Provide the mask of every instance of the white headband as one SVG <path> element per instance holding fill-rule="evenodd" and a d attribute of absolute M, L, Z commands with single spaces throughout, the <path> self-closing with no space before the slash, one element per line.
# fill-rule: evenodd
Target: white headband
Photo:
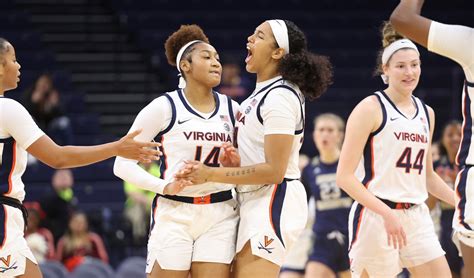
<path fill-rule="evenodd" d="M 200 42 L 204 42 L 200 40 L 193 40 L 184 45 L 179 51 L 176 58 L 176 66 L 179 72 L 178 77 L 179 75 L 179 81 L 178 88 L 184 88 L 186 85 L 186 83 L 181 73 L 180 66 L 179 64 L 181 60 L 182 56 L 188 47 L 195 43 Z"/>
<path fill-rule="evenodd" d="M 420 54 L 415 44 L 411 41 L 407 39 L 401 39 L 392 43 L 384 49 L 382 56 L 382 65 L 386 65 L 388 61 L 395 52 L 401 49 L 407 48 L 415 50 L 418 54 L 419 56 Z M 382 73 L 381 77 L 384 83 L 384 84 L 388 84 L 388 77 Z"/>
<path fill-rule="evenodd" d="M 288 32 L 287 27 L 284 21 L 285 20 L 281 20 L 275 19 L 277 20 L 267 20 L 268 24 L 269 23 L 276 41 L 279 47 L 284 49 L 285 50 L 285 54 L 287 54 L 290 52 L 289 43 Z"/>

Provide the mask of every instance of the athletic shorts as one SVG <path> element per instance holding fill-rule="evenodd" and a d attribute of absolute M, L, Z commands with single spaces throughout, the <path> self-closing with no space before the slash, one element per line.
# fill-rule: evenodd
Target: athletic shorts
<path fill-rule="evenodd" d="M 312 252 L 309 257 L 309 261 L 313 261 L 321 263 L 325 265 L 331 269 L 335 273 L 336 273 L 348 270 L 349 268 L 348 246 L 349 244 L 348 239 L 348 235 L 337 231 L 333 231 L 326 234 L 316 234 Z"/>

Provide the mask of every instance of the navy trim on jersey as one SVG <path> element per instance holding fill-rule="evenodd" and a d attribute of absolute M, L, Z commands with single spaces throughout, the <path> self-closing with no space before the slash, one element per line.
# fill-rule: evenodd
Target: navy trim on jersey
<path fill-rule="evenodd" d="M 360 229 L 360 225 L 362 213 L 364 208 L 360 203 L 358 203 L 355 211 L 352 226 L 352 236 L 350 246 L 349 250 L 350 249 L 351 249 L 354 243 L 356 242 L 358 234 Z"/>
<path fill-rule="evenodd" d="M 363 153 L 364 161 L 364 167 L 365 175 L 362 181 L 362 184 L 366 187 L 368 187 L 368 183 L 372 180 L 374 175 L 373 166 L 374 161 L 373 160 L 373 143 L 374 135 L 371 134 L 368 138 L 368 139 L 365 145 Z"/>
<path fill-rule="evenodd" d="M 8 137 L 10 138 L 0 139 L 0 143 L 4 143 L 2 154 L 2 162 L 0 168 L 0 194 L 6 194 L 10 192 L 10 187 L 9 178 L 14 165 L 14 155 L 15 141 L 13 137 Z"/>
<path fill-rule="evenodd" d="M 287 186 L 287 182 L 285 179 L 281 184 L 277 185 L 275 185 L 276 187 L 272 200 L 271 207 L 271 219 L 275 233 L 284 247 L 286 247 L 285 246 L 281 233 L 281 228 L 280 224 L 283 204 L 285 198 Z"/>
<path fill-rule="evenodd" d="M 172 116 L 169 124 L 164 130 L 160 131 L 156 137 L 160 137 L 170 131 L 173 126 L 174 126 L 176 119 L 176 107 L 172 98 L 167 94 L 162 95 L 167 98 L 170 103 L 172 111 Z"/>
<path fill-rule="evenodd" d="M 257 117 L 260 123 L 263 125 L 263 119 L 261 115 L 261 106 L 264 102 L 265 99 L 271 91 L 277 88 L 283 88 L 287 89 L 293 93 L 298 99 L 298 101 L 300 104 L 300 110 L 303 123 L 303 127 L 299 130 L 295 130 L 295 136 L 304 132 L 305 120 L 303 108 L 300 97 L 299 96 L 297 92 L 292 88 L 286 85 L 279 85 L 270 89 L 262 98 L 257 106 L 256 111 Z"/>
<path fill-rule="evenodd" d="M 458 165 L 464 165 L 469 154 L 471 142 L 472 132 L 472 126 L 471 103 L 471 99 L 470 99 L 467 87 L 467 81 L 465 85 L 464 100 L 464 106 L 463 117 L 464 121 L 463 123 L 462 140 L 459 152 L 456 160 Z"/>
<path fill-rule="evenodd" d="M 459 213 L 459 217 L 458 221 L 467 229 L 472 231 L 473 229 L 464 221 L 465 217 L 466 194 L 467 179 L 469 171 L 472 167 L 467 167 L 462 170 L 462 172 L 460 176 L 460 180 L 457 186 L 457 193 L 460 198 L 460 200 L 458 204 Z"/>
<path fill-rule="evenodd" d="M 427 105 L 420 99 L 419 99 L 421 103 L 424 110 L 425 114 L 427 118 L 427 121 L 430 129 L 431 131 L 432 126 L 431 128 L 431 123 L 429 113 L 427 107 Z"/>
<path fill-rule="evenodd" d="M 151 213 L 151 220 L 149 234 L 149 238 L 150 236 L 155 224 L 155 211 L 157 206 L 158 196 L 160 195 L 156 194 L 152 202 Z"/>
<path fill-rule="evenodd" d="M 398 113 L 407 119 L 412 120 L 416 118 L 419 112 L 419 109 L 417 104 L 415 100 L 412 95 L 412 99 L 416 107 L 416 112 L 414 116 L 410 119 L 401 112 L 388 96 L 383 90 L 379 92 L 383 93 L 382 94 L 388 101 Z"/>
<path fill-rule="evenodd" d="M 375 95 L 380 103 L 382 111 L 382 113 L 383 117 L 382 122 L 378 129 L 371 133 L 372 136 L 374 136 L 380 132 L 384 127 L 386 125 L 387 119 L 387 114 L 385 106 L 382 101 L 380 96 L 377 94 L 375 94 Z"/>
<path fill-rule="evenodd" d="M 474 82 L 472 82 L 465 80 L 466 85 L 469 87 L 474 87 Z"/>
<path fill-rule="evenodd" d="M 178 91 L 178 95 L 183 104 L 188 111 L 193 114 L 203 119 L 206 119 L 202 116 L 191 107 L 186 100 L 184 96 L 183 89 L 179 89 Z M 216 104 L 215 110 L 214 111 L 210 117 L 208 118 L 207 119 L 209 119 L 216 115 L 219 110 L 220 105 L 220 101 L 219 97 L 217 93 L 213 91 L 213 96 L 215 100 Z"/>
<path fill-rule="evenodd" d="M 262 92 L 266 90 L 276 83 L 284 80 L 282 79 L 284 78 L 281 78 L 277 80 L 264 87 L 257 92 L 256 93 L 252 93 L 250 97 L 251 98 L 253 98 Z"/>
<path fill-rule="evenodd" d="M 228 104 L 228 110 L 230 115 L 229 115 L 233 126 L 235 127 L 235 120 L 234 113 L 233 109 L 232 100 L 231 98 L 227 96 Z"/>

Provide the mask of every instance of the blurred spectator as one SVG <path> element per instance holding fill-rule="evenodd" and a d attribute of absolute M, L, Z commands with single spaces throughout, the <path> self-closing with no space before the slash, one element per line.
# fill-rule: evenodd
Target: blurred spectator
<path fill-rule="evenodd" d="M 124 190 L 127 197 L 124 210 L 124 216 L 131 224 L 134 243 L 137 244 L 146 243 L 149 221 L 145 221 L 150 218 L 151 203 L 156 194 L 152 192 L 141 189 L 131 183 L 124 181 Z M 157 177 L 160 177 L 160 169 L 158 165 L 152 162 L 153 163 L 141 165 L 149 173 Z"/>
<path fill-rule="evenodd" d="M 49 74 L 44 73 L 38 77 L 33 86 L 33 87 L 26 92 L 24 103 L 26 108 L 30 113 L 40 128 L 58 144 L 61 145 L 68 145 L 72 144 L 72 138 L 73 138 L 70 119 L 64 115 L 64 113 L 60 103 L 60 95 L 58 90 L 54 86 L 52 78 Z"/>
<path fill-rule="evenodd" d="M 224 94 L 230 97 L 234 100 L 240 103 L 247 98 L 251 91 L 252 83 L 241 75 L 241 70 L 240 66 L 236 63 L 226 63 L 222 65 L 222 76 L 221 83 L 216 90 L 220 93 Z"/>
<path fill-rule="evenodd" d="M 69 218 L 75 208 L 77 201 L 74 197 L 74 193 L 72 189 L 74 182 L 74 178 L 71 170 L 67 169 L 62 169 L 55 172 L 52 177 L 52 186 L 54 191 L 51 195 L 47 196 L 40 201 L 41 207 L 45 214 L 44 226 L 48 228 L 53 234 L 55 242 L 65 233 L 68 224 Z"/>
<path fill-rule="evenodd" d="M 54 241 L 52 233 L 46 228 L 40 227 L 41 217 L 42 212 L 39 203 L 35 202 L 23 203 L 27 209 L 28 213 L 28 219 L 27 228 L 25 234 L 25 238 L 28 245 L 38 262 L 40 263 L 46 260 L 54 259 L 55 257 Z"/>
<path fill-rule="evenodd" d="M 68 270 L 71 271 L 80 264 L 83 263 L 85 258 L 90 257 L 97 258 L 108 264 L 108 255 L 102 240 L 98 234 L 89 231 L 88 222 L 86 215 L 80 212 L 72 215 L 69 224 L 68 229 L 65 234 L 59 241 L 57 247 L 56 258 L 63 263 Z"/>

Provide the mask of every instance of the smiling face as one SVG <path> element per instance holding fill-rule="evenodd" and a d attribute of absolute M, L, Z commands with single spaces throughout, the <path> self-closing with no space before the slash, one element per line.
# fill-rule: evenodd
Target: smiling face
<path fill-rule="evenodd" d="M 418 52 L 412 49 L 400 49 L 392 55 L 387 64 L 383 66 L 384 75 L 388 76 L 388 82 L 389 86 L 394 88 L 397 92 L 413 92 L 418 84 L 421 73 L 420 60 Z"/>
<path fill-rule="evenodd" d="M 456 153 L 459 147 L 461 139 L 462 133 L 462 127 L 460 123 L 454 123 L 447 126 L 446 127 L 443 131 L 442 141 L 441 139 L 442 144 L 445 148 L 448 153 Z"/>
<path fill-rule="evenodd" d="M 246 70 L 251 73 L 258 73 L 265 69 L 269 64 L 277 62 L 278 60 L 282 58 L 284 54 L 284 50 L 278 47 L 269 23 L 265 22 L 258 26 L 253 34 L 248 37 L 248 41 L 247 45 L 248 55 L 245 60 L 246 64 Z"/>
<path fill-rule="evenodd" d="M 15 50 L 11 44 L 6 41 L 3 49 L 5 49 L 0 55 L 0 79 L 2 83 L 3 90 L 6 91 L 11 90 L 17 88 L 19 80 L 21 66 L 16 60 Z"/>
<path fill-rule="evenodd" d="M 184 74 L 187 80 L 192 79 L 197 82 L 205 85 L 210 88 L 216 87 L 220 84 L 222 71 L 222 67 L 220 62 L 218 53 L 212 45 L 205 43 L 198 43 L 192 47 L 190 58 L 184 59 L 181 60 L 180 65 L 181 70 Z"/>

